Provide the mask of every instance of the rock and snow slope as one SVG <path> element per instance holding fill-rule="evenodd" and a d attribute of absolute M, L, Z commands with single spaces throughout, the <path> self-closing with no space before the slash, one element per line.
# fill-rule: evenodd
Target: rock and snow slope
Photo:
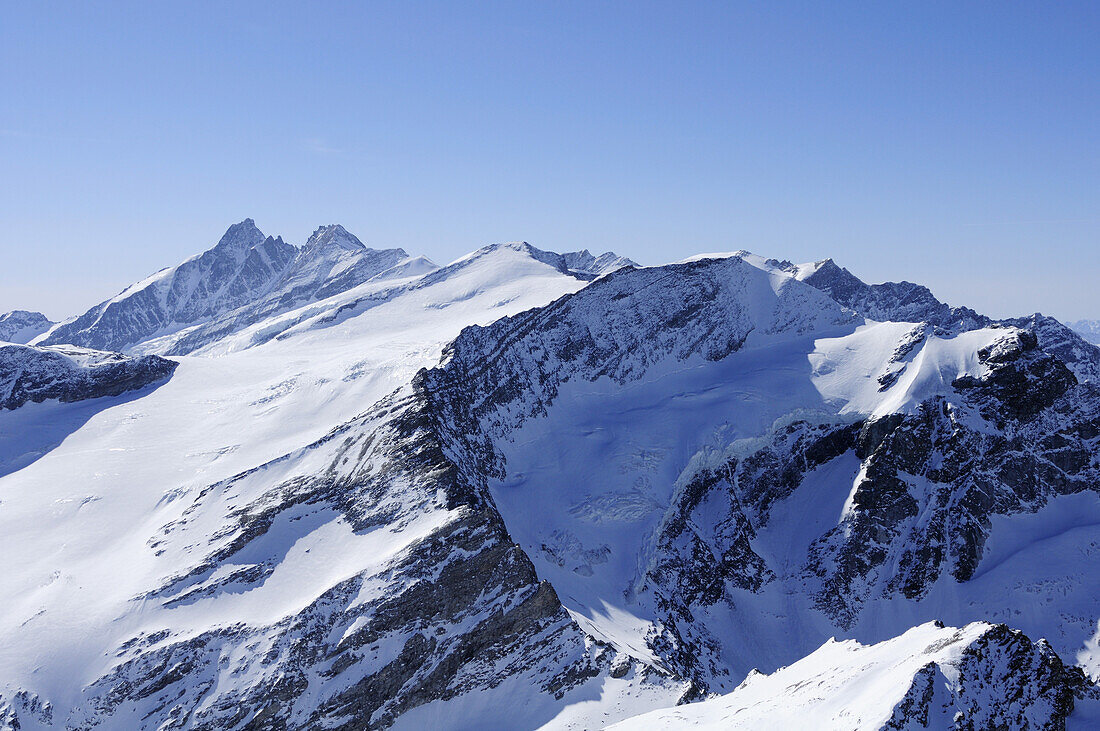
<path fill-rule="evenodd" d="M 22 310 L 16 310 L 0 314 L 0 341 L 13 343 L 24 344 L 29 342 L 50 328 L 54 323 L 49 320 L 41 313 Z"/>
<path fill-rule="evenodd" d="M 840 631 L 869 642 L 900 634 L 918 618 L 966 622 L 993 616 L 1020 624 L 1095 669 L 1095 633 L 1100 604 L 1089 575 L 1097 568 L 1099 398 L 1094 385 L 1080 384 L 1065 365 L 1039 348 L 1033 332 L 1001 325 L 937 337 L 915 323 L 868 323 L 790 276 L 732 257 L 613 274 L 550 306 L 463 332 L 426 383 L 470 455 L 477 460 L 508 527 L 584 628 L 711 690 L 729 689 L 749 668 L 788 664 Z M 1084 541 L 1079 552 L 1059 557 L 1052 540 Z M 1014 592 L 999 589 L 1007 570 L 1017 577 Z M 1058 615 L 1036 608 L 1058 604 Z"/>
<path fill-rule="evenodd" d="M 1068 326 L 1092 344 L 1100 344 L 1100 321 L 1096 320 L 1079 320 L 1079 321 L 1068 323 Z"/>
<path fill-rule="evenodd" d="M 133 287 L 59 332 L 122 344 L 130 352 L 182 353 L 173 377 L 155 390 L 76 403 L 31 404 L 0 414 L 0 463 L 17 466 L 0 480 L 0 545 L 9 568 L 0 581 L 0 721 L 26 728 L 595 728 L 682 700 L 771 686 L 755 677 L 734 691 L 753 666 L 769 673 L 806 657 L 835 658 L 837 694 L 861 687 L 863 654 L 935 665 L 889 675 L 888 692 L 850 713 L 873 725 L 882 704 L 927 680 L 936 703 L 913 700 L 896 724 L 912 726 L 947 702 L 980 724 L 997 712 L 989 683 L 1016 682 L 1018 717 L 1060 719 L 1089 692 L 1082 675 L 1048 681 L 1059 658 L 1098 676 L 1100 525 L 1097 486 L 1100 398 L 1088 379 L 1095 354 L 1044 319 L 1000 323 L 939 305 L 913 285 L 850 298 L 812 265 L 801 267 L 742 254 L 638 270 L 613 255 L 554 254 L 523 244 L 490 245 L 442 268 L 400 253 L 380 263 L 340 227 L 325 227 L 294 252 L 244 222 L 210 252 Z M 913 626 L 935 619 L 1003 622 L 1050 641 L 1052 649 L 987 624 L 968 626 L 952 649 L 913 650 Z M 47 421 L 73 425 L 28 462 L 6 453 L 5 432 L 28 433 Z M 1004 639 L 1014 649 L 1012 669 L 976 661 L 964 684 L 952 675 L 969 652 L 986 658 Z M 857 652 L 816 650 L 833 635 L 872 645 Z M 878 321 L 861 306 L 882 319 L 926 313 L 930 322 Z"/>
<path fill-rule="evenodd" d="M 155 339 L 157 352 L 184 354 L 264 318 L 333 296 L 377 277 L 405 273 L 409 256 L 401 249 L 374 250 L 367 247 L 338 224 L 318 228 L 301 248 L 286 243 L 280 238 L 265 237 L 250 218 L 230 227 L 214 248 L 133 285 L 75 319 L 56 326 L 36 342 L 44 344 L 66 343 L 122 351 Z"/>
<path fill-rule="evenodd" d="M 39 347 L 0 343 L 0 409 L 16 409 L 29 402 L 38 403 L 53 399 L 63 402 L 70 402 L 118 395 L 164 380 L 170 376 L 177 364 L 173 361 L 155 356 L 132 357 L 71 346 L 51 346 Z"/>
<path fill-rule="evenodd" d="M 56 726 L 141 727 L 173 722 L 208 728 L 287 723 L 298 727 L 382 724 L 407 711 L 454 695 L 485 700 L 441 712 L 459 727 L 483 720 L 520 685 L 546 689 L 515 710 L 516 722 L 538 727 L 576 703 L 623 716 L 637 707 L 620 699 L 649 697 L 649 708 L 674 702 L 686 687 L 589 641 L 559 605 L 552 588 L 539 580 L 484 497 L 447 463 L 424 406 L 408 386 L 417 369 L 437 362 L 443 345 L 469 323 L 481 323 L 543 303 L 585 284 L 519 245 L 488 247 L 414 286 L 406 281 L 369 307 L 353 301 L 339 317 L 325 310 L 258 346 L 215 357 L 182 357 L 174 379 L 142 399 L 101 410 L 57 448 L 0 482 L 5 557 L 15 569 L 0 577 L 8 601 L 0 610 L 0 691 L 26 729 L 45 724 L 33 709 L 47 707 Z"/>
<path fill-rule="evenodd" d="M 1073 699 L 1087 684 L 1079 670 L 1068 668 L 1048 647 L 1002 625 L 972 624 L 960 629 L 930 623 L 912 628 L 899 637 L 866 647 L 852 640 L 831 641 L 798 662 L 767 675 L 754 671 L 733 692 L 701 703 L 647 713 L 612 726 L 617 730 L 690 729 L 787 729 L 799 727 L 841 731 L 849 729 L 992 729 L 1059 728 L 1074 705 Z"/>

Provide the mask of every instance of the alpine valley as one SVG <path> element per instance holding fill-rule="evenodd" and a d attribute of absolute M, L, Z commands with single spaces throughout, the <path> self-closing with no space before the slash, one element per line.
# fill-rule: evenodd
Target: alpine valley
<path fill-rule="evenodd" d="M 942 303 L 920 284 L 866 284 L 831 259 L 800 265 L 738 251 L 645 268 L 613 253 L 551 253 L 520 242 L 487 246 L 443 267 L 399 249 L 371 249 L 339 225 L 320 227 L 301 247 L 264 235 L 248 218 L 206 252 L 154 274 L 63 323 L 21 310 L 0 319 L 0 729 L 616 729 L 1100 729 L 1100 348 L 1042 314 L 1004 321 Z"/>

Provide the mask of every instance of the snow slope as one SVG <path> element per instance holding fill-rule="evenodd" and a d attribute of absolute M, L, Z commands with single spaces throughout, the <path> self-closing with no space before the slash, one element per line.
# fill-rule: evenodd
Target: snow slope
<path fill-rule="evenodd" d="M 131 353 L 179 353 L 174 374 L 158 387 L 74 402 L 30 403 L 0 414 L 0 537 L 0 594 L 11 599 L 0 607 L 0 728 L 321 728 L 593 728 L 714 692 L 733 693 L 698 706 L 767 710 L 792 670 L 830 666 L 835 698 L 871 724 L 910 692 L 930 661 L 946 676 L 994 639 L 1037 668 L 1055 668 L 1059 657 L 1097 673 L 1100 600 L 1090 577 L 1099 575 L 1100 394 L 1076 375 L 1091 369 L 1090 353 L 1047 321 L 877 321 L 857 309 L 869 302 L 888 315 L 900 292 L 887 287 L 850 301 L 792 264 L 736 253 L 641 269 L 613 255 L 555 254 L 520 243 L 490 245 L 443 267 L 393 251 L 372 252 L 339 226 L 321 227 L 302 249 L 265 237 L 246 220 L 210 252 L 140 283 L 46 336 L 122 342 Z M 1025 701 L 1012 711 L 1039 718 L 1072 682 L 1021 683 Z M 949 631 L 920 623 L 1002 621 L 1050 641 L 1054 652 L 1002 628 L 974 624 L 935 651 L 923 649 Z M 996 713 L 1000 700 L 982 684 L 976 712 Z M 794 691 L 802 708 L 818 714 L 817 699 Z M 883 675 L 863 672 L 866 662 L 896 669 Z M 751 667 L 775 672 L 755 677 L 735 691 Z"/>
<path fill-rule="evenodd" d="M 52 451 L 0 481 L 0 533 L 7 570 L 0 579 L 0 591 L 13 599 L 0 608 L 0 673 L 4 698 L 44 698 L 58 724 L 98 723 L 107 728 L 132 728 L 141 716 L 174 717 L 173 705 L 155 695 L 125 699 L 120 706 L 106 700 L 151 670 L 142 664 L 159 653 L 194 653 L 184 692 L 218 729 L 245 696 L 272 692 L 272 670 L 248 665 L 249 645 L 290 641 L 282 628 L 339 587 L 394 572 L 414 545 L 469 519 L 468 513 L 439 505 L 387 530 L 356 527 L 328 485 L 311 484 L 310 508 L 278 502 L 286 489 L 335 468 L 343 449 L 330 435 L 335 427 L 368 440 L 394 417 L 362 415 L 389 394 L 407 387 L 417 370 L 438 361 L 444 344 L 470 323 L 482 323 L 544 303 L 582 286 L 585 282 L 533 257 L 526 246 L 496 246 L 481 250 L 429 278 L 408 276 L 380 300 L 353 310 L 334 316 L 326 309 L 260 345 L 208 357 L 184 356 L 170 382 L 137 400 L 99 399 L 99 410 Z M 219 681 L 213 696 L 199 668 L 213 637 L 223 657 L 244 658 L 232 681 Z M 594 663 L 580 632 L 541 598 L 557 635 L 575 662 Z M 364 592 L 324 619 L 353 634 L 356 617 L 387 597 L 368 600 Z M 227 549 L 251 515 L 273 510 L 281 516 L 243 549 Z M 186 577 L 214 560 L 221 568 L 198 585 Z M 294 712 L 307 719 L 321 701 L 307 694 Z M 654 706 L 672 701 L 678 691 L 675 684 L 655 692 Z M 531 710 L 538 718 L 560 711 L 561 702 Z M 382 456 L 351 465 L 367 475 Z M 26 710 L 20 717 L 24 728 L 36 728 L 35 713 Z M 324 687 L 331 697 L 350 685 L 332 680 Z M 329 304 L 336 310 L 350 303 L 338 300 Z"/>
<path fill-rule="evenodd" d="M 614 729 L 788 729 L 797 727 L 849 731 L 860 729 L 1055 728 L 1062 724 L 1073 703 L 1073 690 L 1082 684 L 1048 648 L 1002 626 L 974 623 L 960 629 L 929 623 L 912 628 L 899 637 L 868 646 L 852 641 L 831 641 L 799 661 L 768 675 L 753 671 L 732 693 L 696 704 L 650 712 L 610 726 Z"/>
<path fill-rule="evenodd" d="M 937 336 L 919 323 L 864 322 L 787 273 L 738 257 L 698 259 L 666 268 L 617 272 L 546 308 L 462 333 L 429 381 L 462 444 L 477 460 L 507 525 L 583 628 L 617 648 L 714 689 L 730 689 L 751 666 L 774 668 L 797 659 L 833 634 L 877 642 L 937 616 L 964 623 L 995 615 L 1052 640 L 1060 653 L 1092 667 L 1100 605 L 1091 582 L 1096 544 L 1098 393 L 1039 347 L 1032 332 L 999 325 Z M 997 546 L 1011 537 L 1017 536 L 1012 571 L 1021 578 L 1012 592 L 998 590 Z M 1079 551 L 1048 551 L 1047 539 L 1068 529 Z M 1076 505 L 1077 524 L 1049 520 L 1068 500 Z M 1042 570 L 1053 572 L 1049 583 L 1030 583 Z M 1035 612 L 1036 597 L 1059 612 Z"/>

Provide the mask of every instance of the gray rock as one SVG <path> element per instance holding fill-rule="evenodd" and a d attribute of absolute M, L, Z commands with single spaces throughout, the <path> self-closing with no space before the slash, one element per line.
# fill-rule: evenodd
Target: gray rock
<path fill-rule="evenodd" d="M 117 395 L 153 384 L 169 378 L 177 366 L 177 362 L 154 356 L 130 357 L 120 354 L 67 346 L 38 347 L 0 343 L 0 409 L 15 409 L 29 402 L 40 402 L 51 399 L 67 402 Z"/>
<path fill-rule="evenodd" d="M 22 310 L 16 310 L 0 314 L 0 341 L 13 343 L 24 344 L 29 342 L 34 338 L 47 330 L 54 324 L 41 313 Z"/>

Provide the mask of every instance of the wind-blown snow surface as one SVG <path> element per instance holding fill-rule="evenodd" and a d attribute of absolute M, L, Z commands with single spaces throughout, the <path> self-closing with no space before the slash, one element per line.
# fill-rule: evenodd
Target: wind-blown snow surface
<path fill-rule="evenodd" d="M 257 287 L 240 302 L 203 294 L 201 315 L 173 316 L 133 339 L 145 311 L 133 297 L 179 275 L 156 275 L 109 302 L 127 302 L 125 317 L 103 319 L 109 303 L 73 333 L 122 340 L 130 352 L 181 352 L 173 378 L 149 393 L 22 406 L 0 416 L 0 432 L 51 423 L 71 424 L 60 445 L 0 480 L 0 545 L 9 569 L 0 578 L 0 720 L 27 728 L 279 727 L 593 728 L 707 692 L 731 692 L 753 666 L 769 672 L 806 656 L 834 635 L 876 644 L 932 619 L 1002 621 L 1050 641 L 1063 658 L 1098 674 L 1100 519 L 1096 490 L 1100 397 L 1045 348 L 1044 334 L 1007 323 L 877 322 L 802 275 L 804 268 L 742 254 L 646 269 L 618 268 L 618 257 L 547 253 L 521 243 L 486 247 L 443 268 L 409 256 L 379 273 L 344 278 L 343 251 L 363 261 L 362 244 L 327 226 L 311 238 L 323 269 L 304 289 Z M 241 223 L 230 248 L 282 247 Z M 875 290 L 874 306 L 887 308 L 893 290 Z M 298 272 L 317 272 L 297 251 Z"/>

